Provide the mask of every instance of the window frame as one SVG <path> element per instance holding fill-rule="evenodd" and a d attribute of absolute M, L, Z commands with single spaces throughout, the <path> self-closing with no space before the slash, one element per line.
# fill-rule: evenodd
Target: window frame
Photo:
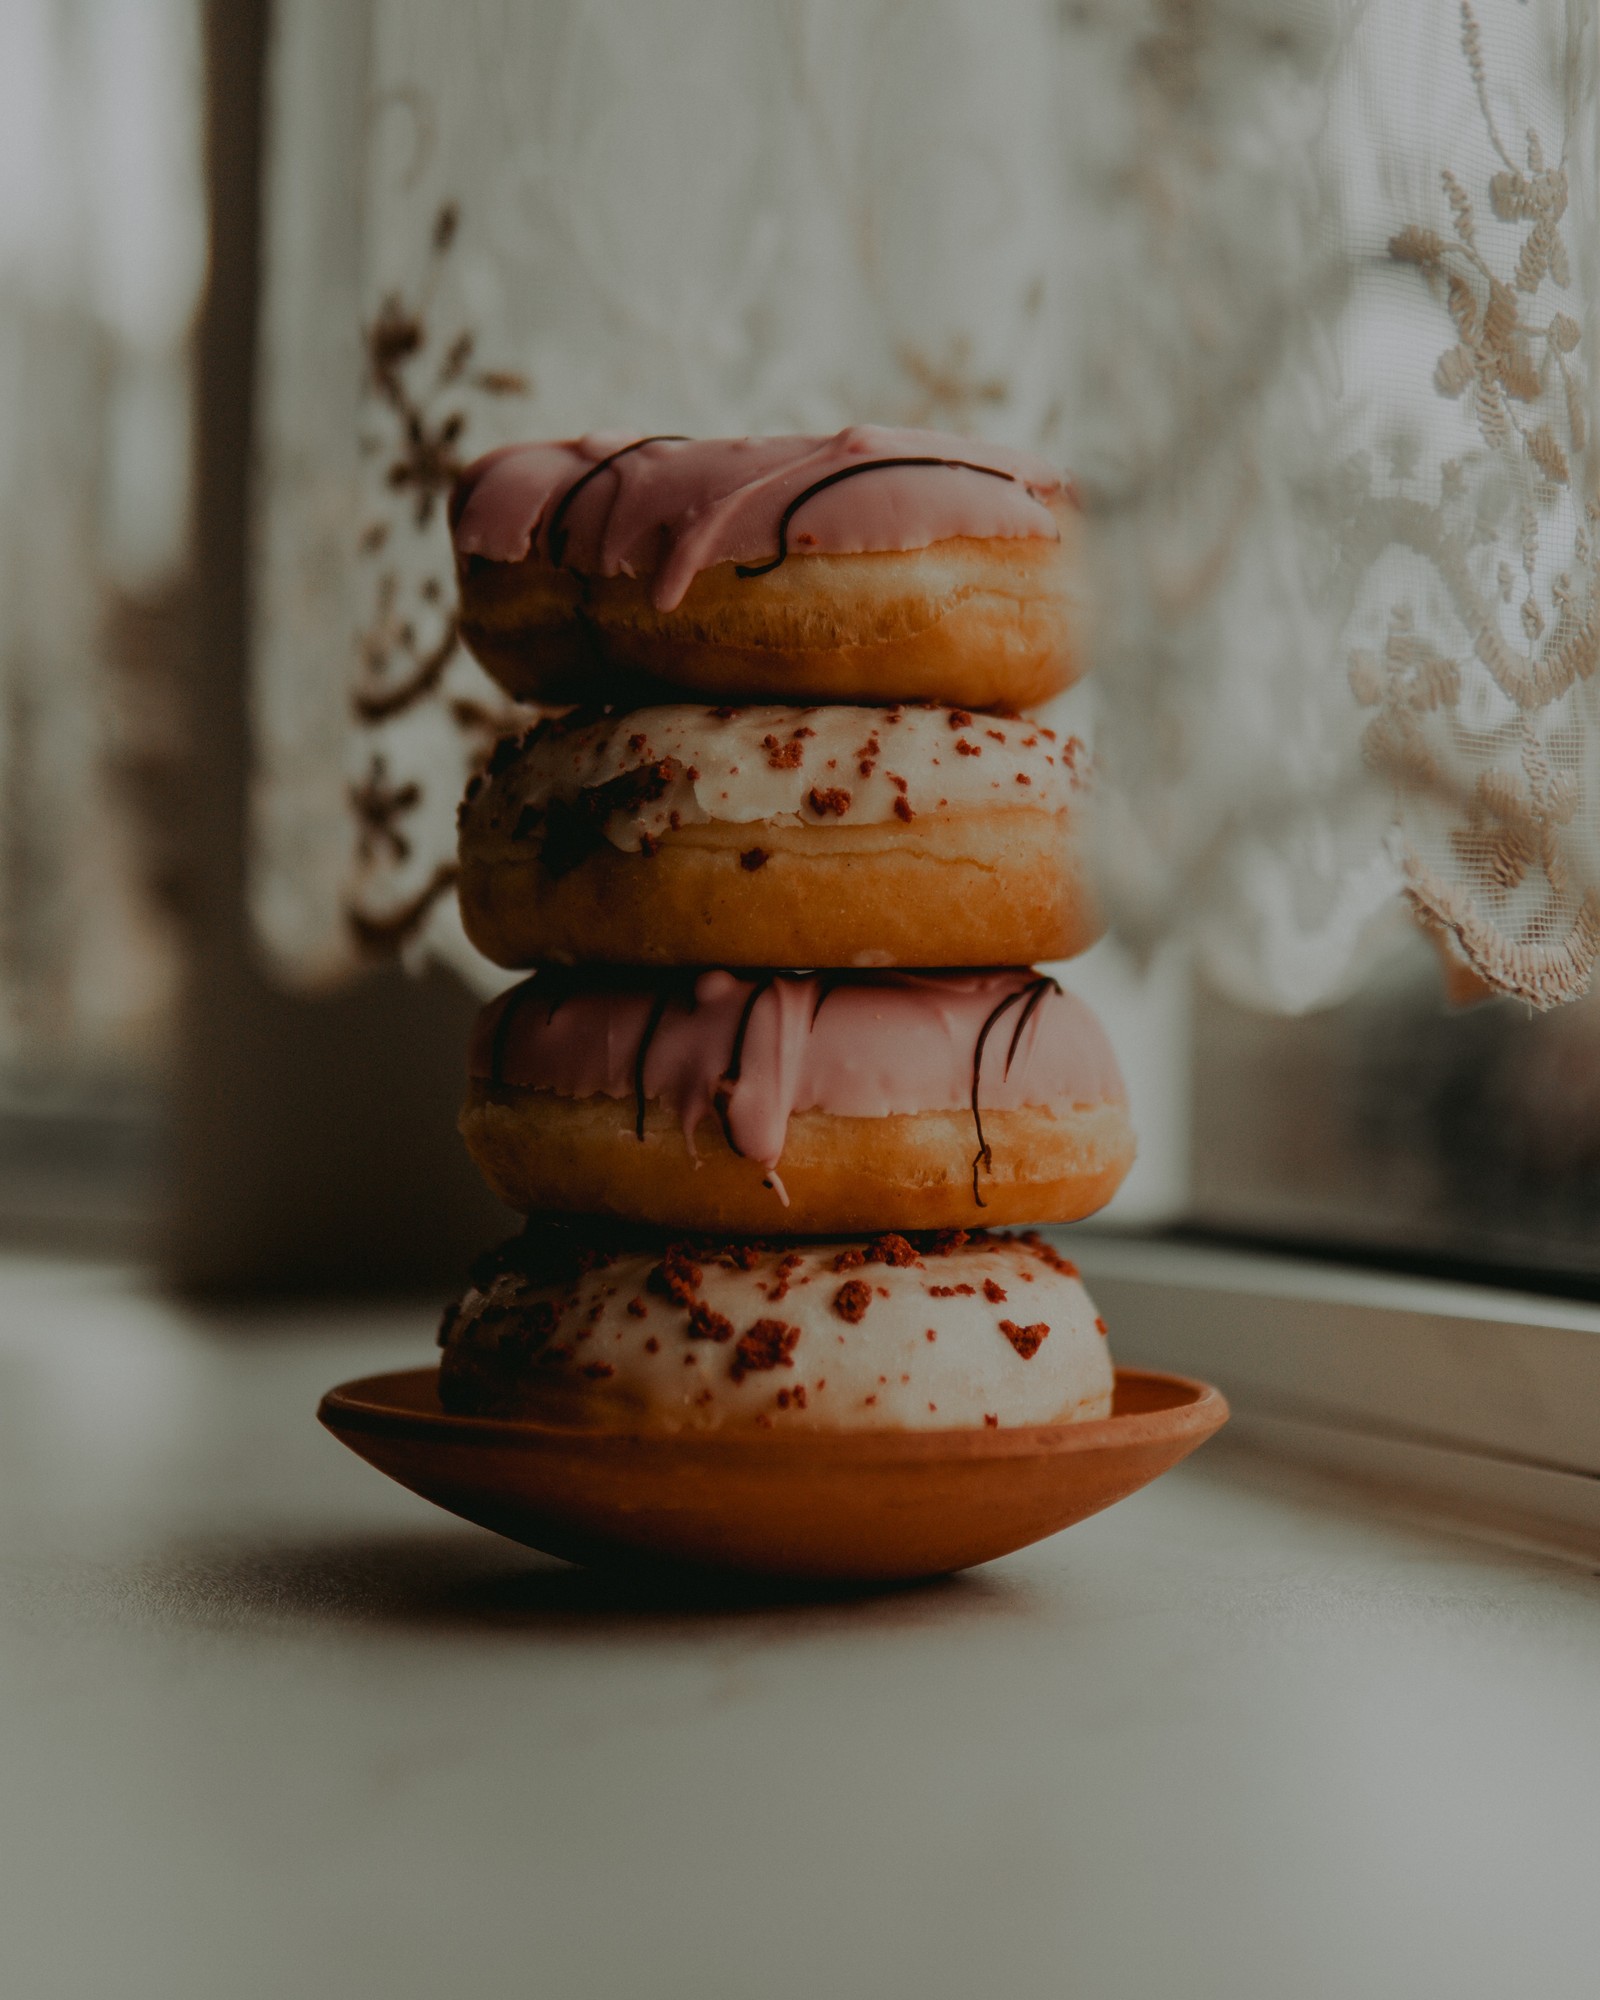
<path fill-rule="evenodd" d="M 1354 1265 L 1149 1236 L 1078 1230 L 1061 1236 L 1110 1324 L 1118 1362 L 1202 1376 L 1221 1387 L 1233 1410 L 1232 1436 L 1241 1444 L 1411 1497 L 1438 1513 L 1542 1547 L 1592 1557 L 1600 1545 L 1600 1305 L 1443 1279 L 1390 1274 Z"/>

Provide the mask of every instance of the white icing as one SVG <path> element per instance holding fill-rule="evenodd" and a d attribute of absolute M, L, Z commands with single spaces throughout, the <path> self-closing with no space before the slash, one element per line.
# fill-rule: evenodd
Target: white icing
<path fill-rule="evenodd" d="M 467 803 L 463 827 L 509 834 L 525 806 L 536 810 L 655 765 L 665 783 L 658 797 L 606 819 L 604 835 L 617 848 L 635 852 L 645 836 L 658 838 L 675 827 L 707 823 L 872 824 L 919 816 L 1013 808 L 1061 811 L 1084 784 L 1082 746 L 1033 721 L 931 707 L 757 706 L 728 710 L 673 704 L 536 732 L 518 756 Z"/>
<path fill-rule="evenodd" d="M 561 1307 L 552 1360 L 526 1364 L 519 1381 L 552 1420 L 693 1430 L 760 1424 L 807 1430 L 929 1430 L 983 1427 L 991 1417 L 1002 1427 L 1091 1419 L 1109 1414 L 1113 1367 L 1093 1304 L 1078 1278 L 1020 1239 L 993 1237 L 903 1268 L 874 1263 L 838 1270 L 841 1243 L 794 1243 L 764 1249 L 750 1271 L 702 1260 L 696 1296 L 734 1329 L 725 1340 L 691 1337 L 689 1310 L 649 1288 L 656 1255 L 629 1253 L 567 1285 L 551 1287 L 504 1275 L 468 1295 L 447 1336 L 447 1371 L 452 1352 L 520 1340 L 529 1308 L 547 1302 Z M 787 1364 L 739 1374 L 737 1337 L 767 1318 L 798 1330 Z M 871 1299 L 859 1321 L 842 1318 L 833 1302 L 850 1281 L 870 1286 Z M 1026 1359 L 1002 1325 L 1049 1327 Z M 985 1295 L 985 1281 L 1005 1292 L 1004 1300 Z"/>

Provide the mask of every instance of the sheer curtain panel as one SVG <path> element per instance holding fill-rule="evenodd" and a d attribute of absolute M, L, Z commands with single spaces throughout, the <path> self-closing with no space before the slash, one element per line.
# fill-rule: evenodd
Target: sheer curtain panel
<path fill-rule="evenodd" d="M 1593 311 L 1597 286 L 1596 20 L 1584 0 L 1270 0 L 737 0 L 451 0 L 279 0 L 272 74 L 256 583 L 257 926 L 284 977 L 333 983 L 374 957 L 440 958 L 493 985 L 460 937 L 448 889 L 460 781 L 510 718 L 454 636 L 443 497 L 460 462 L 509 437 L 618 427 L 699 433 L 927 422 L 1047 450 L 1078 473 L 1096 540 L 1096 710 L 1106 885 L 1122 936 L 1139 951 L 1179 937 L 1223 993 L 1290 1012 L 1344 991 L 1394 928 L 1419 921 L 1437 934 L 1465 982 L 1548 1006 L 1585 990 L 1600 942 Z"/>

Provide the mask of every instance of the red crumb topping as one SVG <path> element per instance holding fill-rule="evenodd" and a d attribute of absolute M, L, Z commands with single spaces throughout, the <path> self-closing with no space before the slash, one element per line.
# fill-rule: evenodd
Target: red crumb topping
<path fill-rule="evenodd" d="M 741 867 L 746 871 L 753 872 L 763 867 L 769 858 L 767 851 L 758 845 L 742 852 L 740 856 Z"/>
<path fill-rule="evenodd" d="M 598 1380 L 609 1378 L 616 1372 L 611 1364 L 603 1361 L 595 1361 L 585 1365 L 581 1372 L 588 1378 Z"/>
<path fill-rule="evenodd" d="M 753 1324 L 738 1340 L 730 1372 L 735 1382 L 742 1382 L 746 1374 L 793 1366 L 792 1354 L 800 1336 L 800 1329 L 776 1319 L 762 1319 Z"/>
<path fill-rule="evenodd" d="M 954 1285 L 931 1285 L 926 1288 L 930 1296 L 938 1298 L 946 1298 L 958 1296 L 975 1296 L 975 1289 L 971 1284 L 962 1283 Z"/>
<path fill-rule="evenodd" d="M 908 823 L 914 819 L 915 813 L 904 794 L 896 797 L 893 808 L 896 817 L 902 821 Z"/>
<path fill-rule="evenodd" d="M 692 1304 L 703 1279 L 703 1271 L 680 1243 L 668 1247 L 660 1263 L 652 1269 L 647 1279 L 647 1289 L 667 1298 L 674 1304 L 687 1307 Z"/>
<path fill-rule="evenodd" d="M 647 1306 L 644 1299 L 637 1296 L 628 1302 L 626 1310 L 629 1316 L 636 1318 L 642 1318 L 646 1316 Z"/>
<path fill-rule="evenodd" d="M 1007 1292 L 993 1279 L 984 1279 L 983 1288 L 984 1297 L 990 1302 L 995 1304 L 1007 1302 Z"/>
<path fill-rule="evenodd" d="M 1075 1279 L 1080 1275 L 1076 1264 L 1063 1257 L 1035 1229 L 1021 1232 L 1019 1240 L 1052 1269 L 1061 1275 Z"/>
<path fill-rule="evenodd" d="M 966 757 L 977 757 L 982 755 L 981 746 L 964 737 L 957 740 L 956 746 L 957 754 Z"/>
<path fill-rule="evenodd" d="M 659 1352 L 660 1344 L 659 1339 L 652 1334 L 645 1343 L 645 1352 L 652 1354 Z"/>
<path fill-rule="evenodd" d="M 833 815 L 840 816 L 847 812 L 851 804 L 851 792 L 838 787 L 819 788 L 814 786 L 808 794 L 808 803 L 812 811 L 819 816 Z"/>
<path fill-rule="evenodd" d="M 1015 773 L 1015 782 L 1020 785 L 1031 786 L 1031 778 L 1029 774 L 1022 772 Z"/>
<path fill-rule="evenodd" d="M 781 1389 L 777 1392 L 776 1401 L 779 1409 L 787 1409 L 791 1407 L 798 1409 L 805 1409 L 807 1405 L 807 1392 L 803 1384 L 798 1384 L 793 1387 Z"/>
<path fill-rule="evenodd" d="M 1001 1320 L 1000 1331 L 1004 1334 L 1020 1357 L 1025 1360 L 1032 1359 L 1050 1331 L 1049 1325 L 1043 1321 L 1024 1326 L 1010 1320 Z"/>
<path fill-rule="evenodd" d="M 969 727 L 974 719 L 971 713 L 962 709 L 951 709 L 948 714 L 948 726 L 954 730 Z"/>
<path fill-rule="evenodd" d="M 849 1280 L 839 1288 L 832 1302 L 834 1313 L 849 1323 L 859 1323 L 863 1318 L 871 1302 L 872 1288 L 862 1280 Z"/>
<path fill-rule="evenodd" d="M 696 1301 L 689 1308 L 689 1336 L 693 1339 L 705 1339 L 724 1344 L 733 1337 L 734 1328 L 731 1321 L 709 1307 L 702 1301 Z"/>
<path fill-rule="evenodd" d="M 867 1260 L 899 1268 L 915 1266 L 919 1261 L 916 1251 L 903 1235 L 891 1232 L 874 1239 L 867 1247 Z"/>
<path fill-rule="evenodd" d="M 936 1342 L 937 1338 L 937 1333 L 935 1329 L 931 1327 L 926 1330 L 926 1340 L 930 1343 Z"/>
<path fill-rule="evenodd" d="M 769 767 L 775 770 L 795 769 L 803 762 L 803 744 L 796 740 L 781 744 L 776 735 L 769 734 L 762 739 L 762 748 L 766 751 Z"/>
<path fill-rule="evenodd" d="M 984 1417 L 984 1423 L 986 1427 L 993 1428 L 999 1428 L 999 1420 L 997 1414 L 990 1414 L 986 1413 Z"/>
<path fill-rule="evenodd" d="M 1103 1318 L 1097 1316 L 1094 1322 L 1096 1331 L 1103 1337 L 1107 1336 L 1108 1332 L 1108 1328 Z"/>
<path fill-rule="evenodd" d="M 859 1268 L 867 1262 L 867 1256 L 864 1250 L 852 1247 L 841 1251 L 834 1259 L 833 1268 L 836 1272 Z"/>

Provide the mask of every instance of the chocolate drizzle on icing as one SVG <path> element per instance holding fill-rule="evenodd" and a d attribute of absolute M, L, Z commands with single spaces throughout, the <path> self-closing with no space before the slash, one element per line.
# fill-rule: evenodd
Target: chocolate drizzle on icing
<path fill-rule="evenodd" d="M 773 971 L 762 974 L 754 981 L 743 1005 L 731 1045 L 728 1059 L 713 1095 L 713 1105 L 730 1150 L 743 1158 L 743 1150 L 738 1144 L 733 1133 L 730 1114 L 732 1094 L 741 1077 L 745 1042 L 755 1009 L 761 998 L 774 988 L 779 977 L 799 978 L 805 975 Z"/>
<path fill-rule="evenodd" d="M 670 985 L 664 984 L 654 997 L 636 1052 L 634 1068 L 635 1135 L 640 1144 L 644 1142 L 647 1101 L 645 1081 L 645 1068 L 648 1053 L 674 994 Z"/>
<path fill-rule="evenodd" d="M 1051 978 L 1042 974 L 1028 992 L 1028 997 L 1016 1022 L 1008 1049 L 1003 1073 L 1008 1076 L 1019 1047 L 1020 1041 L 1030 1019 L 1044 998 L 1047 991 L 1061 992 L 1059 985 Z"/>
<path fill-rule="evenodd" d="M 1008 1074 L 1028 1021 L 1048 991 L 1061 992 L 1059 984 L 1050 975 L 1036 974 L 1032 980 L 1003 998 L 987 1016 L 975 1041 L 972 1067 L 971 1106 L 978 1146 L 972 1162 L 972 1187 L 975 1204 L 987 1206 L 979 1189 L 980 1170 L 992 1170 L 992 1150 L 983 1133 L 980 1103 L 980 1078 L 982 1058 L 990 1033 L 1008 1011 L 1020 1001 L 1026 1003 L 1014 1029 L 1004 1067 Z"/>
<path fill-rule="evenodd" d="M 788 556 L 788 530 L 795 515 L 805 503 L 825 490 L 854 477 L 876 470 L 905 467 L 938 467 L 969 470 L 1015 484 L 1013 473 L 971 462 L 934 456 L 901 456 L 869 460 L 834 471 L 806 487 L 787 504 L 780 517 L 777 533 L 777 553 L 766 562 L 735 565 L 735 575 L 747 579 L 768 574 L 783 564 Z"/>
<path fill-rule="evenodd" d="M 776 969 L 758 975 L 742 1009 L 726 1065 L 712 1101 L 730 1149 L 744 1158 L 731 1129 L 730 1114 L 732 1094 L 742 1075 L 744 1047 L 755 1009 L 762 997 L 782 979 L 796 983 L 815 979 L 819 991 L 811 1009 L 810 1025 L 814 1027 L 820 1011 L 832 993 L 849 984 L 869 984 L 883 980 L 882 972 L 842 968 L 812 970 Z"/>
<path fill-rule="evenodd" d="M 687 968 L 671 973 L 642 968 L 548 966 L 508 994 L 494 1027 L 488 1057 L 489 1085 L 505 1087 L 505 1065 L 516 1020 L 535 997 L 545 1004 L 547 1022 L 572 998 L 587 991 L 602 991 L 621 980 L 651 998 L 630 1063 L 635 1137 L 643 1143 L 649 1099 L 646 1072 L 650 1052 L 671 1009 L 693 1015 L 698 1005 L 696 985 L 704 970 Z M 781 983 L 817 983 L 807 1028 L 812 1031 L 828 998 L 845 987 L 891 982 L 895 975 L 869 968 L 775 969 L 730 972 L 734 980 L 749 982 L 710 1103 L 731 1153 L 748 1158 L 733 1129 L 733 1099 L 743 1076 L 749 1035 L 760 1002 Z M 990 1009 L 973 1042 L 969 1101 L 977 1146 L 972 1162 L 972 1192 L 977 1206 L 987 1206 L 980 1191 L 981 1173 L 992 1170 L 992 1149 L 983 1128 L 980 1089 L 983 1060 L 991 1034 L 1015 1008 L 1002 1072 L 1009 1077 L 1031 1020 L 1049 995 L 1063 992 L 1055 978 L 1020 967 L 1011 969 L 1021 982 Z"/>
<path fill-rule="evenodd" d="M 547 548 L 552 565 L 562 567 L 568 539 L 565 520 L 570 507 L 582 491 L 601 473 L 623 458 L 653 442 L 688 442 L 684 434 L 655 434 L 640 438 L 598 460 L 567 487 L 552 511 L 547 536 Z"/>

